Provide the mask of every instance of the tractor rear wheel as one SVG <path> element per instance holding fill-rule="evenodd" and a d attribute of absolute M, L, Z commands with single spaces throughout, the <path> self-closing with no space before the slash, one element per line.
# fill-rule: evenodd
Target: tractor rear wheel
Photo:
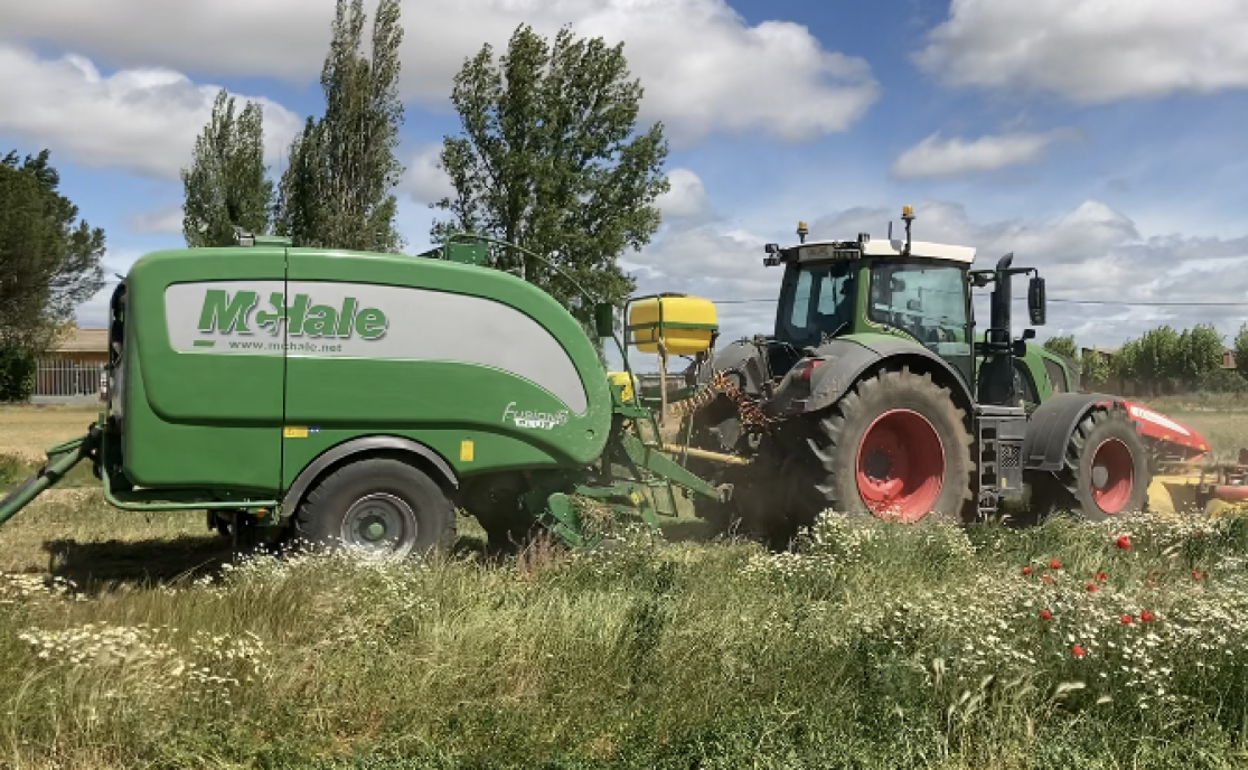
<path fill-rule="evenodd" d="M 816 435 L 807 442 L 817 466 L 816 494 L 807 494 L 801 517 L 808 523 L 818 513 L 813 506 L 853 515 L 869 514 L 886 520 L 913 523 L 930 514 L 949 520 L 965 521 L 973 498 L 974 467 L 970 451 L 972 440 L 964 422 L 966 413 L 956 405 L 948 388 L 937 385 L 928 374 L 915 374 L 905 367 L 898 371 L 885 371 L 862 380 L 818 422 Z"/>
<path fill-rule="evenodd" d="M 1147 500 L 1147 492 L 1151 479 L 1149 455 L 1137 431 L 1123 410 L 1095 409 L 1081 421 L 1069 439 L 1063 469 L 1058 476 L 1067 493 L 1066 499 L 1085 519 L 1100 522 L 1112 516 L 1144 510 Z"/>
<path fill-rule="evenodd" d="M 432 552 L 449 550 L 455 540 L 455 509 L 441 488 L 426 474 L 412 464 L 391 457 L 369 457 L 346 464 L 319 481 L 302 502 L 295 516 L 295 536 L 313 544 L 393 557 L 424 556 Z"/>

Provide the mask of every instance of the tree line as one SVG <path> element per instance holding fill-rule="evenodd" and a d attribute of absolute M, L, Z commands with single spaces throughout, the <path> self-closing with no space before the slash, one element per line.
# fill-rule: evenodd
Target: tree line
<path fill-rule="evenodd" d="M 1065 357 L 1079 366 L 1082 384 L 1092 387 L 1114 380 L 1136 383 L 1148 395 L 1161 395 L 1180 391 L 1203 390 L 1217 392 L 1248 392 L 1248 324 L 1241 325 L 1231 344 L 1236 366 L 1234 370 L 1222 369 L 1226 339 L 1212 324 L 1200 324 L 1180 331 L 1167 324 L 1148 330 L 1139 337 L 1128 339 L 1108 361 L 1100 354 L 1091 350 L 1080 352 L 1072 335 L 1053 337 L 1044 342 L 1044 347 Z"/>
<path fill-rule="evenodd" d="M 670 188 L 663 167 L 668 150 L 662 123 L 636 127 L 643 87 L 630 76 L 621 43 L 610 47 L 600 38 L 577 38 L 566 27 L 549 40 L 520 24 L 499 56 L 488 43 L 464 61 L 449 95 L 460 122 L 459 135 L 443 137 L 439 162 L 454 192 L 429 205 L 443 215 L 431 226 L 430 239 L 437 245 L 457 231 L 500 239 L 543 256 L 603 301 L 620 302 L 636 285 L 616 262 L 625 249 L 641 250 L 661 224 L 656 199 Z M 400 252 L 406 245 L 396 226 L 397 190 L 405 170 L 395 155 L 405 111 L 399 94 L 401 27 L 399 0 L 379 0 L 370 25 L 361 0 L 337 0 L 330 43 L 319 78 L 324 101 L 322 115 L 308 116 L 284 152 L 281 174 L 273 175 L 266 162 L 263 106 L 251 100 L 242 105 L 222 88 L 180 174 L 183 190 L 182 236 L 190 248 L 233 245 L 236 229 L 287 236 L 297 246 Z M 58 191 L 59 177 L 45 150 L 23 159 L 12 153 L 0 160 L 0 401 L 26 401 L 32 393 L 38 356 L 74 327 L 75 309 L 102 289 L 105 232 L 79 219 L 77 207 Z M 591 321 L 591 303 L 579 303 L 573 286 L 543 263 L 518 250 L 498 248 L 494 266 L 517 273 L 549 293 L 588 326 Z"/>

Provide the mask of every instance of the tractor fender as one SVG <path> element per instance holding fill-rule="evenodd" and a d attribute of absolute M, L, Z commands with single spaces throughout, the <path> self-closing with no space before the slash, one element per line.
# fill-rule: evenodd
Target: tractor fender
<path fill-rule="evenodd" d="M 767 380 L 768 374 L 765 354 L 760 345 L 751 340 L 737 340 L 715 353 L 712 365 L 715 370 L 724 371 L 732 373 L 737 386 L 741 391 L 753 397 L 757 397 L 762 393 L 763 385 Z M 702 370 L 702 377 L 704 381 L 710 377 L 709 367 Z"/>
<path fill-rule="evenodd" d="M 943 385 L 951 389 L 954 401 L 963 409 L 970 409 L 973 398 L 964 380 L 946 361 L 922 346 L 905 340 L 884 338 L 870 340 L 869 344 L 850 339 L 834 339 L 816 349 L 814 359 L 824 361 L 810 373 L 809 393 L 802 411 L 815 412 L 826 408 L 841 399 L 866 372 L 885 360 L 903 363 L 908 359 L 934 371 Z M 782 390 L 792 390 L 796 385 L 790 373 Z"/>
<path fill-rule="evenodd" d="M 434 479 L 458 490 L 459 481 L 452 467 L 440 454 L 427 446 L 406 438 L 384 435 L 375 435 L 356 438 L 327 449 L 306 466 L 294 480 L 282 500 L 283 516 L 292 515 L 310 486 L 331 467 L 352 456 L 368 452 L 385 451 L 414 455 L 425 461 L 440 478 Z"/>
<path fill-rule="evenodd" d="M 1071 436 L 1078 425 L 1093 408 L 1125 407 L 1123 400 L 1117 397 L 1104 394 L 1062 393 L 1055 395 L 1037 408 L 1029 418 L 1023 444 L 1024 469 L 1054 472 L 1062 470 L 1066 450 Z"/>

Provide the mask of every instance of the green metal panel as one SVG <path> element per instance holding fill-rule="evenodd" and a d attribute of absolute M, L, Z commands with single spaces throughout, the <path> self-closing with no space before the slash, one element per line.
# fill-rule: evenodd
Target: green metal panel
<path fill-rule="evenodd" d="M 1044 357 L 1042 347 L 1026 342 L 1026 351 L 1023 357 L 1017 358 L 1030 376 L 1035 387 L 1040 403 L 1046 403 L 1054 394 L 1054 390 L 1050 379 L 1044 365 Z"/>
<path fill-rule="evenodd" d="M 376 344 L 360 345 L 346 357 L 336 350 L 306 349 L 295 320 L 288 329 L 286 424 L 309 428 L 309 440 L 286 439 L 285 480 L 288 484 L 310 459 L 327 447 L 357 435 L 381 433 L 410 437 L 439 451 L 459 474 L 523 467 L 579 467 L 597 460 L 606 442 L 611 422 L 611 397 L 605 373 L 584 330 L 562 305 L 533 285 L 501 271 L 424 258 L 339 251 L 291 249 L 289 259 L 289 302 L 306 293 L 310 308 L 322 297 L 334 297 L 331 308 L 337 308 L 348 291 L 361 308 L 381 311 L 389 324 Z"/>
<path fill-rule="evenodd" d="M 123 470 L 136 485 L 157 487 L 195 485 L 276 490 L 280 484 L 281 438 L 284 359 L 277 356 L 221 355 L 209 348 L 175 350 L 174 337 L 195 332 L 183 327 L 198 320 L 202 306 L 186 307 L 178 285 L 186 282 L 256 280 L 284 282 L 285 248 L 257 247 L 160 251 L 143 256 L 129 271 L 126 334 Z M 166 307 L 166 290 L 171 288 L 170 301 Z"/>

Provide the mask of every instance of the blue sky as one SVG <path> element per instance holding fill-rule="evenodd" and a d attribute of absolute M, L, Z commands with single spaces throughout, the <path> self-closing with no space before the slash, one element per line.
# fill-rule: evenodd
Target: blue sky
<path fill-rule="evenodd" d="M 905 203 L 917 207 L 916 237 L 976 246 L 987 264 L 1007 250 L 1048 277 L 1050 297 L 1119 302 L 1240 301 L 1239 308 L 1053 304 L 1041 336 L 1073 332 L 1081 344 L 1111 346 L 1156 324 L 1215 323 L 1229 338 L 1248 318 L 1248 155 L 1242 151 L 1242 128 L 1248 115 L 1248 16 L 1239 0 L 1082 0 L 879 0 L 869 3 L 798 0 L 409 0 L 403 5 L 406 118 L 400 155 L 409 172 L 400 189 L 400 226 L 412 252 L 425 248 L 431 213 L 425 203 L 447 186 L 432 162 L 435 143 L 458 127 L 447 100 L 453 71 L 485 41 L 500 47 L 521 20 L 548 34 L 565 23 L 582 33 L 623 41 L 633 70 L 647 88 L 643 119 L 663 119 L 672 140 L 664 225 L 649 248 L 623 257 L 644 290 L 691 291 L 726 300 L 774 295 L 778 274 L 761 266 L 762 243 L 791 240 L 798 219 L 811 222 L 814 237 L 852 237 L 860 230 L 882 235 Z M 49 147 L 68 193 L 88 221 L 107 230 L 109 272 L 122 272 L 146 250 L 181 244 L 178 177 L 218 87 L 264 102 L 272 168 L 304 116 L 322 109 L 318 78 L 333 11 L 333 0 L 184 0 L 177 15 L 153 0 L 65 0 L 59 3 L 10 3 L 0 10 L 0 148 L 30 152 Z M 722 305 L 723 331 L 732 336 L 770 329 L 770 305 Z M 103 294 L 78 311 L 84 326 L 102 323 Z"/>

